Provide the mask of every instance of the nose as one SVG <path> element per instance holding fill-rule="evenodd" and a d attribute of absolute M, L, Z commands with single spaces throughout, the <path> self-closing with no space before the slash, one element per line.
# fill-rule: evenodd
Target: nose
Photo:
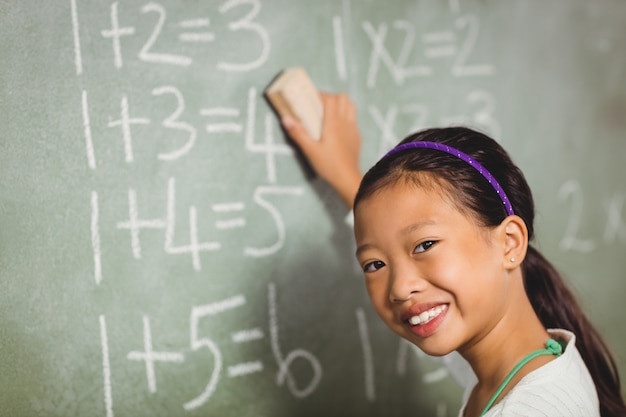
<path fill-rule="evenodd" d="M 394 265 L 392 268 L 389 284 L 389 298 L 392 303 L 401 303 L 408 300 L 413 296 L 422 292 L 428 287 L 429 283 L 420 273 L 416 268 L 408 263 Z"/>

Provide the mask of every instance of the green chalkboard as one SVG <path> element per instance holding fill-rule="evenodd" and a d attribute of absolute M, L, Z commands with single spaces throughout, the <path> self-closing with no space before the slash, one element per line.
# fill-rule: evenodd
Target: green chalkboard
<path fill-rule="evenodd" d="M 535 193 L 538 212 L 538 246 L 566 274 L 592 318 L 614 348 L 622 373 L 626 375 L 626 332 L 623 327 L 626 259 L 626 4 L 621 1 L 437 1 L 327 0 L 99 1 L 0 1 L 0 414 L 8 416 L 338 416 L 456 416 L 462 391 L 448 370 L 393 336 L 371 310 L 353 254 L 352 231 L 344 222 L 347 212 L 330 188 L 314 177 L 285 137 L 261 92 L 282 68 L 302 64 L 321 90 L 347 91 L 357 104 L 363 139 L 363 170 L 410 130 L 435 125 L 465 124 L 488 131 L 504 145 L 526 172 Z"/>

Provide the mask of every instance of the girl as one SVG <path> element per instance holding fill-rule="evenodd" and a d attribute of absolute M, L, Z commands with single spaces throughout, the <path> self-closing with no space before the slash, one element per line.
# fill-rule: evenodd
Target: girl
<path fill-rule="evenodd" d="M 483 134 L 466 128 L 431 129 L 409 136 L 385 156 L 361 179 L 358 163 L 360 141 L 354 106 L 346 95 L 321 94 L 325 115 L 321 141 L 312 141 L 296 120 L 284 119 L 283 126 L 302 150 L 320 176 L 331 184 L 354 211 L 357 258 L 364 271 L 366 284 L 373 306 L 384 322 L 395 332 L 431 355 L 440 356 L 456 351 L 468 361 L 477 377 L 459 416 L 626 416 L 626 407 L 621 396 L 617 367 L 605 343 L 581 310 L 572 293 L 552 265 L 532 246 L 534 210 L 531 192 L 522 173 L 498 143 Z"/>

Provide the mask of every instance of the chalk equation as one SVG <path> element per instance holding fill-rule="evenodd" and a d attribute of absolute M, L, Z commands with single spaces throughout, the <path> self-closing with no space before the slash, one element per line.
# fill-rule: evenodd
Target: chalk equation
<path fill-rule="evenodd" d="M 194 271 L 202 271 L 201 253 L 219 251 L 223 245 L 218 241 L 203 239 L 199 236 L 198 208 L 190 205 L 188 212 L 187 244 L 180 243 L 181 239 L 176 237 L 176 179 L 170 178 L 167 185 L 167 203 L 162 217 L 154 218 L 145 218 L 141 216 L 137 201 L 136 189 L 128 189 L 128 218 L 121 220 L 114 226 L 118 229 L 128 231 L 132 256 L 136 259 L 142 259 L 141 233 L 146 230 L 161 231 L 163 238 L 163 252 L 172 255 L 190 255 Z M 275 241 L 258 246 L 244 246 L 241 251 L 245 257 L 263 257 L 275 254 L 284 246 L 286 229 L 282 214 L 271 200 L 271 195 L 301 196 L 304 192 L 302 187 L 258 186 L 255 190 L 252 198 L 257 210 L 263 210 L 271 218 L 277 237 Z M 243 213 L 247 206 L 242 200 L 211 204 L 210 211 L 218 217 L 213 223 L 214 232 L 227 231 L 246 227 L 247 223 Z M 94 280 L 99 285 L 103 278 L 101 257 L 102 247 L 100 235 L 100 201 L 97 191 L 91 191 L 91 240 L 94 259 Z"/>
<path fill-rule="evenodd" d="M 472 14 L 460 15 L 460 9 L 451 4 L 450 9 L 456 16 L 453 29 L 422 33 L 417 25 L 409 20 L 400 19 L 390 22 L 374 23 L 370 21 L 363 21 L 361 27 L 372 46 L 366 78 L 367 88 L 376 88 L 379 71 L 382 67 L 389 72 L 396 85 L 403 85 L 408 79 L 433 76 L 436 71 L 431 63 L 444 60 L 448 60 L 450 74 L 454 77 L 476 77 L 493 76 L 497 71 L 492 63 L 475 63 L 472 57 L 478 39 L 481 26 L 479 18 Z M 346 55 L 344 23 L 342 17 L 334 16 L 332 23 L 335 52 L 335 62 L 338 75 L 345 81 L 348 77 L 348 68 Z M 395 48 L 387 45 L 387 37 L 391 28 L 393 34 L 400 37 L 401 42 L 394 42 Z M 419 63 L 409 63 L 411 54 L 419 56 Z"/>
<path fill-rule="evenodd" d="M 211 16 L 201 17 L 194 16 L 170 23 L 166 7 L 156 2 L 149 2 L 140 7 L 142 20 L 152 26 L 149 35 L 142 40 L 141 48 L 132 52 L 143 62 L 188 67 L 193 63 L 193 58 L 187 55 L 163 50 L 160 42 L 164 29 L 172 27 L 176 29 L 176 38 L 179 44 L 193 44 L 200 45 L 198 53 L 202 53 L 203 49 L 220 42 L 222 37 L 235 37 L 222 41 L 245 43 L 256 41 L 260 46 L 256 56 L 242 57 L 239 62 L 220 61 L 215 65 L 218 70 L 237 72 L 246 72 L 260 67 L 267 61 L 271 47 L 268 31 L 256 20 L 262 5 L 260 0 L 228 0 L 221 3 L 215 12 L 216 17 L 229 19 L 228 33 L 216 34 L 211 28 Z M 100 30 L 100 36 L 110 42 L 113 65 L 118 69 L 124 66 L 125 41 L 127 37 L 139 36 L 134 25 L 125 23 L 126 9 L 120 10 L 119 2 L 112 2 L 110 6 L 108 27 Z M 79 12 L 76 0 L 71 0 L 71 7 L 76 74 L 81 75 L 84 71 Z"/>
<path fill-rule="evenodd" d="M 187 354 L 198 351 L 204 352 L 212 358 L 213 368 L 206 371 L 207 383 L 197 395 L 180 406 L 186 410 L 193 410 L 207 403 L 218 388 L 220 377 L 239 378 L 265 371 L 265 366 L 262 361 L 254 359 L 244 362 L 227 365 L 218 341 L 200 333 L 200 323 L 237 309 L 245 308 L 248 299 L 242 294 L 237 294 L 224 299 L 203 305 L 192 307 L 190 315 L 190 346 L 176 351 L 160 351 L 155 348 L 150 317 L 142 316 L 143 330 L 142 348 L 128 352 L 126 357 L 128 361 L 143 363 L 145 370 L 147 390 L 153 395 L 158 389 L 158 383 L 155 376 L 155 367 L 162 363 L 184 363 Z M 306 349 L 300 348 L 284 351 L 280 340 L 277 304 L 277 289 L 271 282 L 268 286 L 268 330 L 257 327 L 235 330 L 231 332 L 231 341 L 234 345 L 254 343 L 264 340 L 269 336 L 271 349 L 277 371 L 274 378 L 277 387 L 285 387 L 294 397 L 303 398 L 311 394 L 318 386 L 322 378 L 323 368 L 318 358 Z M 102 314 L 99 318 L 105 392 L 106 416 L 113 416 L 112 375 L 113 371 L 110 364 L 109 343 L 106 316 Z M 295 361 L 304 362 L 310 367 L 310 371 L 305 378 L 298 377 L 292 370 L 292 366 Z"/>

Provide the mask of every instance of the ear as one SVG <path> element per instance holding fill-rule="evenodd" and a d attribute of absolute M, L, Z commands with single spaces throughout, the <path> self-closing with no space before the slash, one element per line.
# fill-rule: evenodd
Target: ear
<path fill-rule="evenodd" d="M 528 231 L 525 223 L 522 218 L 516 215 L 510 215 L 503 220 L 499 227 L 504 244 L 503 261 L 506 269 L 510 270 L 519 266 L 523 261 L 526 255 L 528 243 Z"/>

